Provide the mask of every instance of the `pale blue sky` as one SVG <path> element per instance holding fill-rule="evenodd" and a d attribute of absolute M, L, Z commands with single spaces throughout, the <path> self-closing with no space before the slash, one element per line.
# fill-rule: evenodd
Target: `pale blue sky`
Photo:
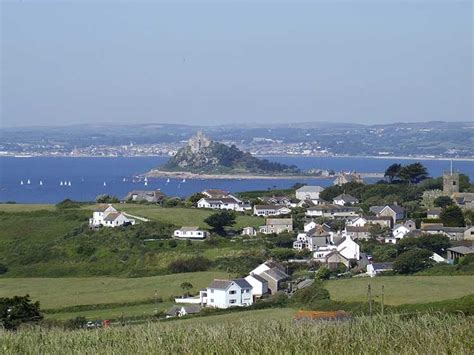
<path fill-rule="evenodd" d="M 233 2 L 213 2 L 75 1 L 63 2 L 22 0 L 1 3 L 1 126 L 69 124 L 97 122 L 150 122 L 200 124 L 306 121 L 335 121 L 363 123 L 440 120 L 456 121 L 473 119 L 472 22 L 472 1 L 351 1 L 275 2 L 263 1 Z"/>

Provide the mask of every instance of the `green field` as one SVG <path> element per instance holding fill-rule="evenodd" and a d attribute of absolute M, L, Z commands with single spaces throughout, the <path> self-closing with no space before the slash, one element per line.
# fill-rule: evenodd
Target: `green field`
<path fill-rule="evenodd" d="M 215 278 L 227 278 L 229 274 L 221 272 L 197 272 L 150 277 L 134 278 L 96 277 L 86 278 L 0 278 L 0 297 L 29 294 L 34 301 L 39 300 L 43 309 L 55 309 L 80 305 L 85 305 L 119 303 L 134 302 L 155 298 L 155 291 L 164 301 L 168 301 L 169 297 L 181 295 L 183 291 L 180 287 L 181 283 L 187 281 L 195 287 L 190 291 L 195 292 L 208 285 Z"/>
<path fill-rule="evenodd" d="M 117 326 L 94 331 L 86 330 L 67 331 L 58 329 L 49 330 L 33 328 L 10 332 L 0 331 L 3 354 L 84 354 L 329 354 L 472 354 L 474 350 L 471 331 L 474 321 L 468 317 L 432 315 L 425 315 L 406 319 L 395 316 L 367 318 L 358 318 L 353 322 L 295 322 L 291 319 L 276 319 L 272 310 L 254 312 L 256 318 L 246 316 L 246 312 L 241 312 L 241 318 L 208 318 L 212 322 L 200 323 L 200 320 L 163 322 L 121 327 Z M 292 310 L 277 310 L 284 312 L 276 316 L 284 318 L 291 317 Z"/>
<path fill-rule="evenodd" d="M 367 301 L 367 294 L 368 284 L 370 283 L 374 300 L 380 302 L 382 285 L 384 286 L 384 302 L 388 305 L 414 304 L 419 303 L 426 303 L 458 298 L 474 293 L 474 276 L 391 276 L 389 277 L 361 278 L 355 278 L 329 281 L 325 283 L 325 288 L 329 290 L 331 299 L 336 301 L 355 302 L 363 302 Z"/>
<path fill-rule="evenodd" d="M 28 212 L 42 210 L 54 210 L 56 206 L 49 204 L 10 204 L 0 203 L 0 212 Z"/>

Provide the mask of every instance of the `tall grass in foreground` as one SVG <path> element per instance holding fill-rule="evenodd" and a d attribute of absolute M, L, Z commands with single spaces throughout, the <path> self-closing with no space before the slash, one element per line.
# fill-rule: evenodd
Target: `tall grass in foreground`
<path fill-rule="evenodd" d="M 0 332 L 0 352 L 7 354 L 141 354 L 163 353 L 170 354 L 195 353 L 211 353 L 238 354 L 242 353 L 275 354 L 291 353 L 334 354 L 360 353 L 378 354 L 473 354 L 474 350 L 472 332 L 473 318 L 450 316 L 424 315 L 404 320 L 398 316 L 376 317 L 372 320 L 365 318 L 358 318 L 353 321 L 340 323 L 326 322 L 317 322 L 271 321 L 259 320 L 246 322 L 244 314 L 242 320 L 237 322 L 222 322 L 215 325 L 207 325 L 196 322 L 187 322 L 151 323 L 142 325 L 86 331 L 70 331 L 35 329 L 12 332 Z"/>

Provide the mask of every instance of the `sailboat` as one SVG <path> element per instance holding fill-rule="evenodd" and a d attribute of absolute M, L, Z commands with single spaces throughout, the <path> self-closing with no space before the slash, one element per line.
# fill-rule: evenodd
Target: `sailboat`
<path fill-rule="evenodd" d="M 183 177 L 182 183 L 185 183 L 186 181 L 185 177 L 184 179 Z"/>
<path fill-rule="evenodd" d="M 60 182 L 60 186 L 63 186 L 63 182 L 61 180 Z"/>
<path fill-rule="evenodd" d="M 39 183 L 40 186 L 44 185 L 43 184 L 42 180 L 40 180 Z"/>
<path fill-rule="evenodd" d="M 28 178 L 27 183 L 29 186 L 31 183 L 31 182 Z"/>
<path fill-rule="evenodd" d="M 144 179 L 144 182 L 148 182 L 148 180 L 146 176 Z"/>
<path fill-rule="evenodd" d="M 123 178 L 123 182 L 126 182 L 126 178 Z"/>
<path fill-rule="evenodd" d="M 167 185 L 170 181 L 169 177 L 166 182 Z"/>
<path fill-rule="evenodd" d="M 21 179 L 20 185 L 24 185 L 23 179 L 22 181 Z"/>
<path fill-rule="evenodd" d="M 146 180 L 144 183 L 144 186 L 147 186 L 148 184 L 148 182 Z"/>
<path fill-rule="evenodd" d="M 68 186 L 71 186 L 71 181 L 69 181 L 68 184 Z"/>
<path fill-rule="evenodd" d="M 106 186 L 106 182 L 104 180 L 103 186 Z"/>

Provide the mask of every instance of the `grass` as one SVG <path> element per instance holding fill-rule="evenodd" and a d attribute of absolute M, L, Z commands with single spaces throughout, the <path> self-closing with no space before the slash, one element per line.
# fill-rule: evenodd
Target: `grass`
<path fill-rule="evenodd" d="M 187 281 L 195 287 L 190 291 L 195 292 L 208 285 L 214 278 L 227 278 L 228 274 L 221 272 L 196 272 L 152 277 L 134 278 L 93 277 L 89 278 L 7 278 L 0 279 L 0 297 L 10 297 L 14 295 L 20 295 L 29 294 L 33 300 L 39 301 L 43 309 L 54 309 L 80 305 L 88 305 L 131 302 L 153 299 L 156 291 L 158 296 L 167 301 L 170 296 L 182 295 L 183 291 L 180 287 L 181 283 Z"/>
<path fill-rule="evenodd" d="M 78 331 L 26 329 L 15 332 L 1 332 L 3 354 L 36 354 L 40 352 L 46 354 L 75 354 L 79 353 L 96 354 L 128 354 L 132 353 L 155 354 L 202 354 L 206 353 L 233 354 L 251 353 L 260 354 L 299 354 L 303 353 L 320 354 L 340 354 L 345 353 L 366 354 L 439 354 L 443 353 L 456 354 L 468 354 L 474 352 L 472 335 L 468 330 L 474 326 L 472 318 L 448 316 L 425 315 L 406 319 L 398 316 L 376 317 L 372 320 L 368 318 L 359 318 L 352 322 L 295 322 L 290 319 L 280 320 L 272 319 L 271 310 L 259 313 L 260 318 L 245 318 L 230 321 L 214 318 L 212 323 L 200 323 L 196 320 L 157 323 L 111 328 L 93 331 L 82 330 Z"/>
<path fill-rule="evenodd" d="M 51 204 L 12 204 L 0 203 L 0 212 L 29 212 L 41 210 L 54 210 L 55 206 Z"/>
<path fill-rule="evenodd" d="M 381 288 L 383 284 L 385 291 L 384 302 L 388 305 L 396 305 L 407 304 L 426 303 L 458 298 L 474 293 L 474 276 L 392 276 L 392 277 L 356 278 L 329 281 L 325 283 L 325 287 L 330 293 L 331 299 L 335 301 L 354 302 L 365 302 L 367 299 L 367 285 L 370 283 L 374 300 L 380 302 Z"/>

